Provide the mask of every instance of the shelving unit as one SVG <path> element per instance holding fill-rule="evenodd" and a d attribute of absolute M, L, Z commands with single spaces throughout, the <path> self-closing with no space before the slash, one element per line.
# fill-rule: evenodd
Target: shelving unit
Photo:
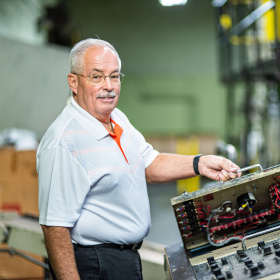
<path fill-rule="evenodd" d="M 217 9 L 217 23 L 219 39 L 218 39 L 220 62 L 220 78 L 227 88 L 227 113 L 226 128 L 227 142 L 235 145 L 239 151 L 239 164 L 244 167 L 256 163 L 260 163 L 265 167 L 277 164 L 280 160 L 280 98 L 279 94 L 280 68 L 280 1 L 252 0 L 236 0 L 220 1 L 216 0 L 211 2 Z"/>

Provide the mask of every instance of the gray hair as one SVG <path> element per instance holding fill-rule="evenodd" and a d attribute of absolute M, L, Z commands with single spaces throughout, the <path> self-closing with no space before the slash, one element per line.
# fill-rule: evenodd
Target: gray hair
<path fill-rule="evenodd" d="M 99 39 L 88 38 L 77 43 L 72 49 L 70 53 L 70 59 L 69 57 L 70 67 L 70 72 L 80 73 L 81 72 L 83 68 L 82 61 L 83 56 L 87 49 L 92 48 L 103 48 L 107 47 L 111 49 L 116 55 L 119 63 L 119 70 L 121 70 L 121 61 L 119 56 L 115 48 L 111 44 L 106 41 Z"/>

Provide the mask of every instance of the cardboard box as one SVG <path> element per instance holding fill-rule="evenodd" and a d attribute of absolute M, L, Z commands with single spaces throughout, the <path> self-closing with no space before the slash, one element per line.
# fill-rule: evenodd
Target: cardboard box
<path fill-rule="evenodd" d="M 35 215 L 39 215 L 38 202 L 38 190 L 37 181 L 35 182 L 32 180 L 25 178 L 21 180 L 6 180 L 8 181 L 1 180 L 0 183 L 1 187 L 0 189 L 1 199 L 0 203 L 1 209 L 6 210 L 18 210 L 22 214 L 31 213 Z"/>
<path fill-rule="evenodd" d="M 15 156 L 15 150 L 10 148 L 6 148 L 8 149 L 0 149 L 0 180 L 9 177 L 13 176 L 13 175 L 15 172 L 14 168 Z"/>
<path fill-rule="evenodd" d="M 39 215 L 38 204 L 38 176 L 36 170 L 36 151 L 16 151 L 11 148 L 6 149 L 0 149 L 0 209 L 11 210 L 17 210 L 21 213 L 26 213 L 26 212 Z"/>
<path fill-rule="evenodd" d="M 11 210 L 17 210 L 20 214 L 28 213 L 36 215 L 39 215 L 38 204 L 38 178 L 36 170 L 36 151 L 17 151 L 11 148 L 0 149 L 0 209 Z M 0 279 L 44 279 L 44 269 L 18 256 L 11 256 L 7 253 L 0 253 Z M 43 257 L 28 253 L 24 253 L 40 261 L 43 261 Z M 3 243 L 0 248 L 8 248 Z"/>
<path fill-rule="evenodd" d="M 37 180 L 36 161 L 36 151 L 18 151 L 17 153 L 16 151 L 15 162 L 15 171 L 18 176 L 23 175 L 31 179 L 35 179 Z"/>
<path fill-rule="evenodd" d="M 217 137 L 209 135 L 198 135 L 200 136 L 172 137 L 145 137 L 146 141 L 152 145 L 154 149 L 155 149 L 162 153 L 178 153 L 178 145 L 181 146 L 182 142 L 183 141 L 184 141 L 188 150 L 189 150 L 187 154 L 191 155 L 194 154 L 200 153 L 205 155 L 210 154 L 216 154 L 216 151 Z M 194 145 L 196 146 L 195 153 L 192 153 L 192 148 Z"/>
<path fill-rule="evenodd" d="M 0 279 L 10 279 L 8 280 L 17 279 L 44 279 L 44 269 L 26 260 L 21 257 L 14 255 L 12 256 L 8 253 L 6 253 L 0 252 Z M 31 257 L 36 259 L 37 260 L 42 262 L 45 260 L 41 257 L 37 257 L 39 256 L 21 251 L 21 253 L 26 254 Z M 9 248 L 5 245 L 2 245 L 1 244 L 0 249 L 6 249 Z"/>
<path fill-rule="evenodd" d="M 30 179 L 37 180 L 36 161 L 36 150 L 26 151 L 17 151 L 11 148 L 6 149 L 0 149 L 0 180 L 10 180 L 27 178 Z"/>

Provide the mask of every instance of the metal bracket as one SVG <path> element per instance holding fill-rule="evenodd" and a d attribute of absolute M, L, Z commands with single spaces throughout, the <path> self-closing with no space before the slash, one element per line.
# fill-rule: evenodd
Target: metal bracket
<path fill-rule="evenodd" d="M 280 229 L 280 226 L 277 226 L 272 228 L 259 232 L 246 236 L 242 239 L 242 248 L 245 252 L 246 249 L 245 240 L 250 238 L 262 235 L 273 231 L 278 230 Z"/>
<path fill-rule="evenodd" d="M 1 247 L 0 252 L 1 253 L 9 253 L 11 256 L 16 255 L 25 259 L 33 263 L 46 269 L 50 269 L 49 268 L 48 264 L 41 262 L 25 254 L 23 254 L 11 248 L 9 249 L 2 249 Z"/>
<path fill-rule="evenodd" d="M 263 169 L 261 165 L 260 164 L 256 164 L 254 165 L 242 168 L 236 171 L 235 173 L 246 171 L 254 168 L 259 167 L 262 172 L 263 170 Z"/>
<path fill-rule="evenodd" d="M 263 169 L 261 165 L 260 164 L 256 164 L 251 166 L 245 167 L 240 169 L 235 172 L 236 173 L 245 171 L 258 167 L 260 168 L 260 171 L 263 171 Z M 222 182 L 224 181 L 220 180 L 221 183 L 224 183 Z"/>

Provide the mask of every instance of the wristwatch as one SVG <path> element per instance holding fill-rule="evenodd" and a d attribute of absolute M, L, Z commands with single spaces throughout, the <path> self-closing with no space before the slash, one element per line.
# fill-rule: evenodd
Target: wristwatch
<path fill-rule="evenodd" d="M 202 155 L 203 154 L 199 154 L 195 156 L 193 160 L 193 166 L 195 174 L 200 175 L 198 168 L 198 166 L 199 160 Z"/>

